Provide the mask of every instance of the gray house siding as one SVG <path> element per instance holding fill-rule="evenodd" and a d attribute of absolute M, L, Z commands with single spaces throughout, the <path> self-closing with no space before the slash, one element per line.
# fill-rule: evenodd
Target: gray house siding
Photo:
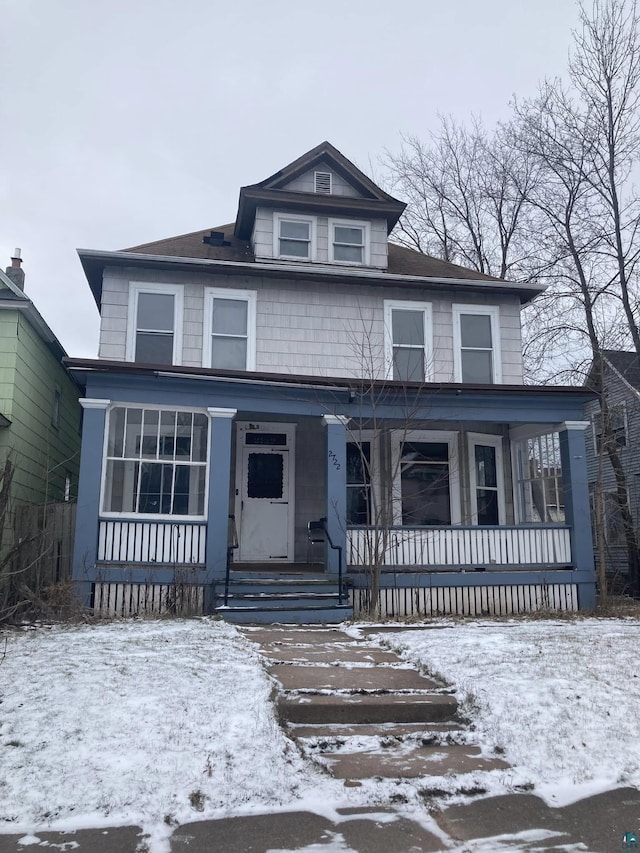
<path fill-rule="evenodd" d="M 314 175 L 315 171 L 328 172 L 332 175 L 332 195 L 360 198 L 361 194 L 350 184 L 334 171 L 327 167 L 322 165 L 315 169 L 311 170 L 307 172 L 283 186 L 282 190 L 309 193 L 315 193 L 315 182 Z"/>
<path fill-rule="evenodd" d="M 278 212 L 273 208 L 257 207 L 252 237 L 252 243 L 256 259 L 263 260 L 274 260 L 274 213 Z M 369 266 L 381 269 L 387 268 L 387 225 L 384 219 L 369 220 L 370 230 L 370 249 Z M 329 217 L 319 215 L 316 219 L 316 263 L 325 264 L 329 263 Z M 342 221 L 350 217 L 336 217 Z"/>
<path fill-rule="evenodd" d="M 292 280 L 277 281 L 245 276 L 172 275 L 165 272 L 113 270 L 105 271 L 99 358 L 125 361 L 130 281 L 184 284 L 184 305 L 182 365 L 202 367 L 204 296 L 206 287 L 249 290 L 257 292 L 256 344 L 257 348 L 257 371 L 309 375 L 378 378 L 384 376 L 384 299 L 417 301 L 414 291 L 346 284 L 326 285 L 321 289 Z M 522 381 L 520 307 L 518 297 L 484 295 L 455 300 L 451 294 L 441 291 L 428 295 L 433 315 L 433 349 L 432 380 L 445 382 L 453 380 L 453 332 L 452 303 L 462 301 L 466 304 L 495 305 L 500 308 L 502 383 L 519 385 Z"/>
<path fill-rule="evenodd" d="M 609 369 L 605 380 L 608 401 L 611 406 L 624 405 L 626 412 L 626 447 L 620 451 L 620 457 L 625 472 L 628 491 L 630 509 L 637 529 L 640 519 L 640 464 L 636 450 L 640 445 L 640 395 L 626 384 L 615 371 Z M 601 464 L 596 449 L 594 425 L 594 417 L 600 410 L 599 402 L 591 402 L 585 408 L 586 415 L 590 422 L 590 426 L 586 431 L 587 467 L 589 484 L 593 494 L 600 476 L 602 491 L 614 491 L 616 487 L 615 475 L 609 459 L 605 456 Z M 606 544 L 607 572 L 612 575 L 628 573 L 628 561 L 625 546 Z"/>

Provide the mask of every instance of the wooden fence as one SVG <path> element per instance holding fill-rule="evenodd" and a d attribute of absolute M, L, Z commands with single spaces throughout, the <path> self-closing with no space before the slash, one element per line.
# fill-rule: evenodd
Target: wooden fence
<path fill-rule="evenodd" d="M 75 503 L 66 502 L 40 505 L 24 505 L 17 508 L 15 514 L 15 527 L 14 540 L 15 546 L 14 568 L 23 583 L 33 589 L 41 589 L 45 586 L 71 577 L 76 510 Z"/>

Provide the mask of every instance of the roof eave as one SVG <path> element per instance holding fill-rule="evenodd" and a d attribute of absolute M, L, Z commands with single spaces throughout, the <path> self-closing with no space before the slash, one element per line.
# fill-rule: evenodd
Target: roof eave
<path fill-rule="evenodd" d="M 387 234 L 391 233 L 407 205 L 400 201 L 332 195 L 325 195 L 264 188 L 253 186 L 241 187 L 234 236 L 239 239 L 250 239 L 257 207 L 261 204 L 281 210 L 300 211 L 329 215 L 334 214 L 381 218 L 387 222 Z"/>
<path fill-rule="evenodd" d="M 405 383 L 386 379 L 374 380 L 364 378 L 324 376 L 320 377 L 301 374 L 284 374 L 255 371 L 234 371 L 209 368 L 145 364 L 95 359 L 65 358 L 65 364 L 69 370 L 82 374 L 93 373 L 118 373 L 161 376 L 214 381 L 254 382 L 258 384 L 319 386 L 348 389 L 354 389 L 363 384 L 367 387 L 392 388 L 414 390 L 423 390 L 427 392 L 449 392 L 453 394 L 470 393 L 497 395 L 519 393 L 533 395 L 537 393 L 550 394 L 566 394 L 586 400 L 594 399 L 594 393 L 580 386 L 482 384 L 439 382 L 412 382 Z"/>
<path fill-rule="evenodd" d="M 526 304 L 545 290 L 547 286 L 513 283 L 496 280 L 417 276 L 396 274 L 370 269 L 336 268 L 332 266 L 298 265 L 281 263 L 247 262 L 199 259 L 123 252 L 108 252 L 97 250 L 77 249 L 78 253 L 94 297 L 99 309 L 101 304 L 102 274 L 106 266 L 134 267 L 139 266 L 188 270 L 197 268 L 201 271 L 233 273 L 271 278 L 288 274 L 300 281 L 316 281 L 320 279 L 332 283 L 360 282 L 378 286 L 401 285 L 410 288 L 437 288 L 455 286 L 457 290 L 480 291 L 517 295 L 522 304 Z"/>

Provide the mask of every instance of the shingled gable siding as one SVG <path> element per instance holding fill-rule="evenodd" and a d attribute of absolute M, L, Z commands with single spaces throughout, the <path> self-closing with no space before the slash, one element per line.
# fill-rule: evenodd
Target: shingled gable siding
<path fill-rule="evenodd" d="M 346 196 L 350 197 L 359 198 L 363 196 L 350 184 L 345 181 L 342 177 L 332 170 L 321 165 L 307 172 L 283 186 L 282 189 L 288 191 L 315 193 L 314 175 L 315 171 L 328 172 L 332 175 L 332 195 Z"/>
<path fill-rule="evenodd" d="M 274 215 L 274 210 L 270 208 L 259 207 L 256 211 L 256 215 L 252 239 L 252 243 L 256 259 L 274 259 Z M 380 269 L 387 269 L 387 228 L 385 219 L 372 219 L 370 223 L 370 266 Z M 329 263 L 329 218 L 325 216 L 318 216 L 316 229 L 317 250 L 316 263 Z"/>
<path fill-rule="evenodd" d="M 174 283 L 185 282 L 183 355 L 182 365 L 201 367 L 204 300 L 204 286 L 257 291 L 257 355 L 256 370 L 260 371 L 327 376 L 351 376 L 372 375 L 361 350 L 372 353 L 376 374 L 381 376 L 383 371 L 383 299 L 406 300 L 428 299 L 432 303 L 434 339 L 433 381 L 451 381 L 453 374 L 453 331 L 451 305 L 455 298 L 442 292 L 422 296 L 414 291 L 376 288 L 359 285 L 326 285 L 316 290 L 308 284 L 300 285 L 292 280 L 277 281 L 257 277 L 237 276 L 172 275 L 166 272 L 123 271 L 113 270 L 105 274 L 103 293 L 103 314 L 99 354 L 101 358 L 123 360 L 125 356 L 129 280 Z M 519 302 L 516 297 L 488 295 L 484 298 L 465 296 L 465 304 L 499 305 L 500 311 L 503 383 L 519 384 L 522 380 L 522 365 Z"/>

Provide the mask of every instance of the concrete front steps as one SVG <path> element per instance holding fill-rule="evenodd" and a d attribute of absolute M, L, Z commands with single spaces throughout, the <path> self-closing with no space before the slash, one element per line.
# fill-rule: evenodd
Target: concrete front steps
<path fill-rule="evenodd" d="M 322 573 L 294 570 L 278 572 L 271 568 L 262 570 L 240 571 L 235 570 L 231 573 L 226 607 L 223 603 L 224 589 L 223 585 L 216 591 L 220 602 L 214 611 L 227 621 L 239 624 L 264 624 L 275 623 L 298 624 L 337 624 L 352 617 L 353 611 L 344 594 L 340 604 L 337 579 Z"/>
<path fill-rule="evenodd" d="M 270 672 L 280 685 L 277 703 L 281 723 L 290 737 L 296 740 L 304 754 L 346 785 L 357 785 L 366 779 L 428 779 L 460 777 L 458 791 L 466 794 L 482 792 L 471 778 L 480 771 L 504 770 L 508 766 L 498 758 L 483 756 L 465 722 L 459 718 L 457 701 L 451 690 L 425 677 L 390 652 L 363 641 L 353 639 L 340 630 L 318 628 L 247 629 L 247 637 L 259 645 Z"/>

